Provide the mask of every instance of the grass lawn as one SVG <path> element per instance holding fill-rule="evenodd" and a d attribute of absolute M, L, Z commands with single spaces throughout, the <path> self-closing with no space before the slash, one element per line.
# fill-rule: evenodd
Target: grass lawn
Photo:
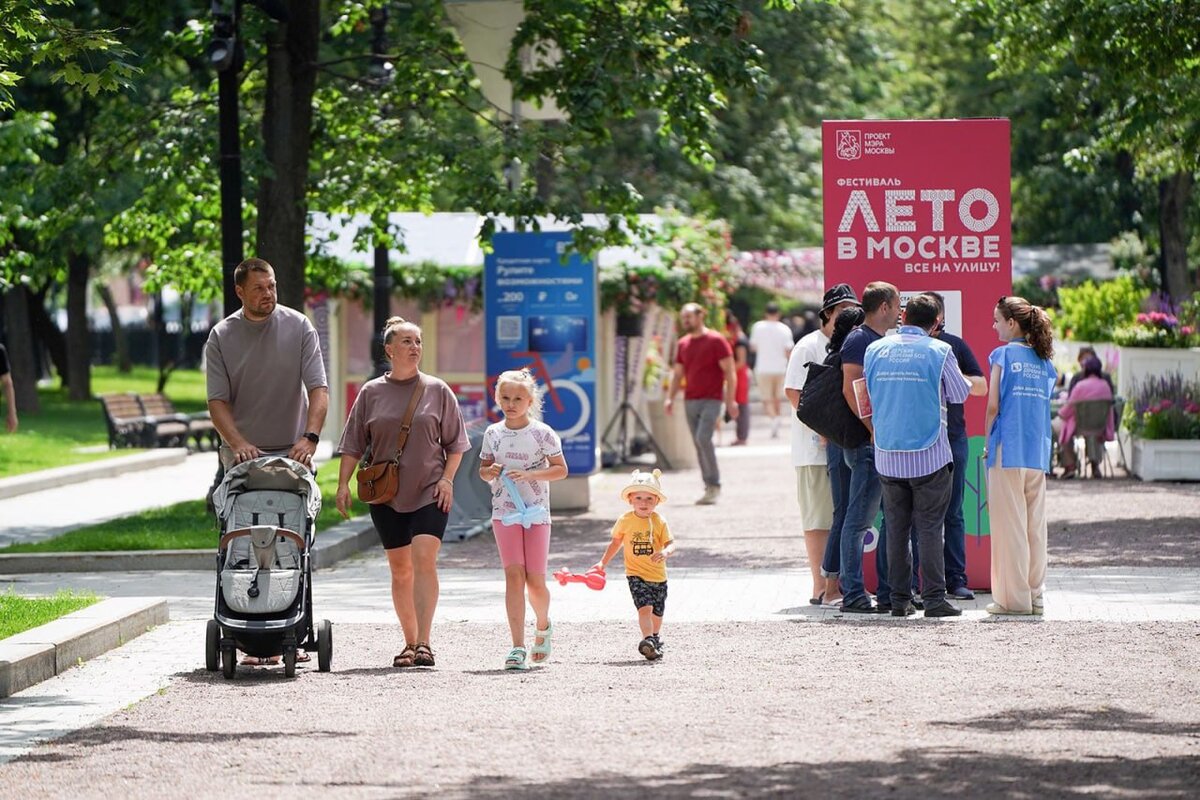
<path fill-rule="evenodd" d="M 0 640 L 47 623 L 67 614 L 89 606 L 100 600 L 97 595 L 90 593 L 76 593 L 65 590 L 61 590 L 51 597 L 31 598 L 19 596 L 12 592 L 0 593 Z"/>
<path fill-rule="evenodd" d="M 98 452 L 78 452 L 83 448 L 102 448 L 107 446 L 107 433 L 102 410 L 97 400 L 73 402 L 67 400 L 65 392 L 57 388 L 43 388 L 38 390 L 41 407 L 39 415 L 21 414 L 18 432 L 12 435 L 0 435 L 0 478 L 23 474 L 39 470 L 130 454 L 133 450 L 102 450 Z M 92 392 L 96 395 L 115 392 L 153 393 L 156 387 L 158 370 L 146 367 L 136 368 L 128 375 L 119 375 L 114 367 L 94 367 L 92 371 Z M 182 413 L 201 411 L 206 407 L 205 377 L 199 370 L 177 370 L 170 376 L 165 393 Z"/>
<path fill-rule="evenodd" d="M 16 544 L 0 549 L 0 553 L 112 551 L 124 550 L 216 549 L 218 536 L 215 521 L 206 512 L 204 500 L 194 500 L 156 509 L 75 530 L 45 541 Z M 317 534 L 343 521 L 334 504 L 337 478 L 336 462 L 329 462 L 320 469 L 318 482 L 324 501 L 317 523 Z M 367 513 L 367 505 L 355 499 L 351 511 L 353 518 Z"/>

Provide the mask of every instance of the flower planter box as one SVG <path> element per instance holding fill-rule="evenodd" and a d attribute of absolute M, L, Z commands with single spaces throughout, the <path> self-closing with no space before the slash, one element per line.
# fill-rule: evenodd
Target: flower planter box
<path fill-rule="evenodd" d="M 1200 348 L 1142 348 L 1122 346 L 1118 348 L 1117 387 L 1118 396 L 1128 398 L 1135 382 L 1144 382 L 1148 377 L 1165 375 L 1174 372 L 1180 372 L 1186 381 L 1200 378 Z"/>
<path fill-rule="evenodd" d="M 1132 441 L 1132 472 L 1145 481 L 1200 480 L 1200 440 L 1148 440 L 1134 437 Z"/>

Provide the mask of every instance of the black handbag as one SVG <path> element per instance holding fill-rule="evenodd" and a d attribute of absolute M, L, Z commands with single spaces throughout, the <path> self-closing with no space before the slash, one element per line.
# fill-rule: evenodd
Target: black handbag
<path fill-rule="evenodd" d="M 857 448 L 870 440 L 870 431 L 848 406 L 843 395 L 843 378 L 841 358 L 839 354 L 832 354 L 825 364 L 811 362 L 806 365 L 808 372 L 796 413 L 797 418 L 815 432 L 845 449 Z"/>

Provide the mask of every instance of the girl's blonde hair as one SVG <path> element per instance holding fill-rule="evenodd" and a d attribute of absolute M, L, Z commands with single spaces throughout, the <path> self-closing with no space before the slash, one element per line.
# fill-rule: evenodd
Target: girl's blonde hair
<path fill-rule="evenodd" d="M 530 414 L 536 419 L 541 419 L 543 410 L 543 393 L 532 373 L 526 367 L 518 370 L 509 370 L 501 373 L 497 378 L 494 398 L 495 402 L 499 404 L 501 386 L 505 384 L 518 385 L 525 389 L 531 399 Z"/>
<path fill-rule="evenodd" d="M 397 331 L 402 327 L 411 327 L 417 330 L 419 335 L 422 329 L 416 323 L 410 322 L 399 316 L 394 316 L 387 319 L 382 332 L 382 336 L 384 344 L 389 344 Z"/>

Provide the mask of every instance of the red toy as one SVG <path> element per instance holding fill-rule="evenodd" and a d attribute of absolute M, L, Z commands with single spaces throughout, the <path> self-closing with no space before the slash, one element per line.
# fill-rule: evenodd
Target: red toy
<path fill-rule="evenodd" d="M 606 572 L 602 569 L 592 568 L 583 574 L 574 574 L 568 571 L 566 567 L 564 567 L 553 574 L 560 584 L 565 586 L 569 582 L 583 583 L 593 590 L 602 590 L 606 584 Z"/>

